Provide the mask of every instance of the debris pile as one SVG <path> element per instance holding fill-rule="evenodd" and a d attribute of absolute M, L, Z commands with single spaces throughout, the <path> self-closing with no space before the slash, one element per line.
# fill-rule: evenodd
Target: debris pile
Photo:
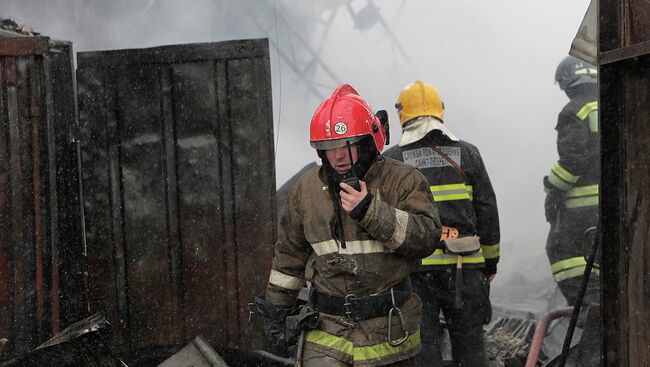
<path fill-rule="evenodd" d="M 14 20 L 7 18 L 0 18 L 0 29 L 5 31 L 22 35 L 31 36 L 39 35 L 39 33 L 34 32 L 32 28 L 24 25 L 18 25 Z"/>

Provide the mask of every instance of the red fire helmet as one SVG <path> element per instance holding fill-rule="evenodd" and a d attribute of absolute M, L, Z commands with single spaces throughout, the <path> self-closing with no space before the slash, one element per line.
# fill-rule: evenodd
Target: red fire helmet
<path fill-rule="evenodd" d="M 310 145 L 317 150 L 327 150 L 345 146 L 347 142 L 356 143 L 367 135 L 372 135 L 377 152 L 382 152 L 386 138 L 385 133 L 378 118 L 376 117 L 368 103 L 358 95 L 357 91 L 351 85 L 345 84 L 335 89 L 331 96 L 319 105 L 312 118 L 310 129 Z"/>

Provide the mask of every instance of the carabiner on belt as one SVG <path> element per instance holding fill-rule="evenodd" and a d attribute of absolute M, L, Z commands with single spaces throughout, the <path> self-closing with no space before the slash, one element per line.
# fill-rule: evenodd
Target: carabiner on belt
<path fill-rule="evenodd" d="M 404 343 L 409 337 L 409 333 L 406 327 L 403 316 L 399 307 L 396 305 L 394 293 L 394 290 L 391 286 L 391 295 L 392 307 L 389 312 L 388 317 L 388 331 L 387 340 L 390 346 L 396 347 Z M 392 318 L 395 311 L 400 319 L 400 324 L 404 332 L 404 336 L 401 338 L 393 341 L 392 334 Z"/>

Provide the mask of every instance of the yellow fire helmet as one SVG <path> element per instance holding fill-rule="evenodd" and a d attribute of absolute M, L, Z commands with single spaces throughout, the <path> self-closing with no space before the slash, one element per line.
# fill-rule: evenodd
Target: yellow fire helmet
<path fill-rule="evenodd" d="M 433 85 L 418 80 L 406 86 L 400 93 L 397 101 L 395 105 L 397 109 L 402 126 L 408 121 L 414 118 L 422 116 L 433 116 L 442 122 L 444 114 L 444 106 L 438 91 Z"/>

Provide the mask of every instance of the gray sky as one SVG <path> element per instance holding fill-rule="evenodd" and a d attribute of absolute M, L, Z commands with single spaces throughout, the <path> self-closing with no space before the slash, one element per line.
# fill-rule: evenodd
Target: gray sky
<path fill-rule="evenodd" d="M 558 113 L 568 99 L 553 82 L 555 66 L 567 53 L 588 4 L 589 0 L 450 1 L 428 0 L 374 0 L 381 15 L 361 30 L 351 14 L 362 9 L 367 0 L 350 1 L 351 11 L 342 0 L 203 0 L 187 1 L 165 0 L 0 0 L 0 16 L 8 16 L 49 36 L 74 41 L 75 51 L 144 47 L 170 44 L 266 37 L 270 39 L 276 148 L 277 184 L 281 183 L 317 156 L 308 146 L 309 121 L 316 106 L 341 82 L 352 84 L 375 109 L 387 109 L 391 118 L 393 143 L 399 141 L 399 125 L 393 106 L 399 89 L 418 78 L 438 86 L 446 106 L 446 124 L 460 137 L 480 148 L 496 192 L 501 216 L 504 263 L 520 267 L 509 253 L 542 255 L 548 227 L 543 218 L 542 178 L 557 158 L 554 127 Z M 302 70 L 300 78 L 294 70 Z"/>

